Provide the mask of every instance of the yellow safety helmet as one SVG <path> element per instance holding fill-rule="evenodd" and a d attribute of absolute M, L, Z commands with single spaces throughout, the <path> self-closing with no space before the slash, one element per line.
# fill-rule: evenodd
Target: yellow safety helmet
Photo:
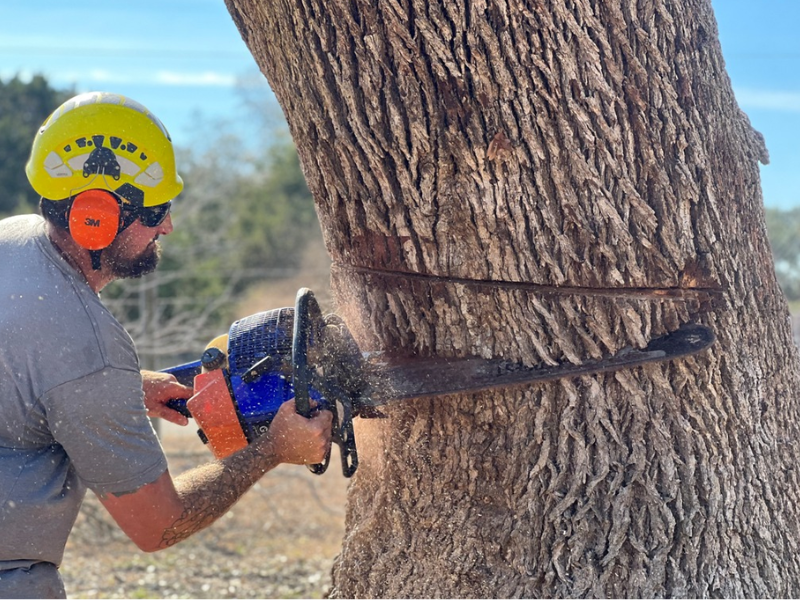
<path fill-rule="evenodd" d="M 120 95 L 106 92 L 91 92 L 76 96 L 63 104 L 45 121 L 34 140 L 26 171 L 30 184 L 39 195 L 50 200 L 64 200 L 90 189 L 109 190 L 134 206 L 151 207 L 167 203 L 176 197 L 183 188 L 183 181 L 176 171 L 174 151 L 170 137 L 162 122 L 140 103 Z"/>

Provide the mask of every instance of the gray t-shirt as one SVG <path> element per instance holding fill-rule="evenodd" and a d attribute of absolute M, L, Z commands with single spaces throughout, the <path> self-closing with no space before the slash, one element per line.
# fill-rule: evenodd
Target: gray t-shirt
<path fill-rule="evenodd" d="M 0 597 L 3 597 L 3 570 L 28 567 L 41 562 L 59 565 L 87 487 L 98 494 L 130 492 L 156 480 L 167 469 L 167 462 L 144 407 L 142 385 L 137 354 L 131 338 L 78 273 L 63 258 L 46 236 L 44 221 L 39 216 L 27 215 L 0 220 L 0 459 Z"/>

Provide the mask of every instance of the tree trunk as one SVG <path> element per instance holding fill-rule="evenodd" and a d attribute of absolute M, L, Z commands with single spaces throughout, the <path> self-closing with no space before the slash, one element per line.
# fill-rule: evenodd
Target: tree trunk
<path fill-rule="evenodd" d="M 332 282 L 340 310 L 363 349 L 410 355 L 502 357 L 535 366 L 600 358 L 697 320 L 714 328 L 719 339 L 711 349 L 695 357 L 608 374 L 504 390 L 408 402 L 386 409 L 388 418 L 357 423 L 361 465 L 349 492 L 346 538 L 334 569 L 334 597 L 641 597 L 686 596 L 786 597 L 800 595 L 798 547 L 798 357 L 791 338 L 787 306 L 775 280 L 765 228 L 757 162 L 767 160 L 763 140 L 737 106 L 724 67 L 710 0 L 226 0 L 229 10 L 285 111 L 317 208 L 332 263 Z"/>

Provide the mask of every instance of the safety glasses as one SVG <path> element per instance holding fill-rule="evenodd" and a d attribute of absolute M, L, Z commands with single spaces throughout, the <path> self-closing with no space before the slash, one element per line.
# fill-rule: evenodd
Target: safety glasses
<path fill-rule="evenodd" d="M 129 215 L 132 220 L 137 217 L 144 226 L 151 228 L 156 227 L 163 223 L 169 214 L 171 209 L 171 201 L 167 203 L 151 207 L 134 207 L 130 205 L 123 205 L 123 211 Z"/>

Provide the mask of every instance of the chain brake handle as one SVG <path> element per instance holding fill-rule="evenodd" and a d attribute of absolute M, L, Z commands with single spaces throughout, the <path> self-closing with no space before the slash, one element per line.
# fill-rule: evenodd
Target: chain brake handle
<path fill-rule="evenodd" d="M 315 373 L 308 360 L 308 353 L 312 343 L 321 343 L 320 337 L 325 324 L 318 304 L 311 290 L 307 288 L 301 288 L 298 292 L 296 300 L 293 329 L 292 356 L 292 367 L 296 409 L 299 414 L 307 418 L 311 417 L 315 410 L 310 403 L 310 389 Z M 327 397 L 333 416 L 332 442 L 339 444 L 343 474 L 347 478 L 354 473 L 358 465 L 352 422 L 353 412 L 349 396 L 335 385 L 327 385 L 321 381 L 322 392 L 332 397 Z M 321 474 L 325 472 L 330 462 L 330 448 L 323 462 L 306 466 L 312 473 Z M 337 396 L 343 407 L 342 419 L 340 423 L 336 400 Z"/>

